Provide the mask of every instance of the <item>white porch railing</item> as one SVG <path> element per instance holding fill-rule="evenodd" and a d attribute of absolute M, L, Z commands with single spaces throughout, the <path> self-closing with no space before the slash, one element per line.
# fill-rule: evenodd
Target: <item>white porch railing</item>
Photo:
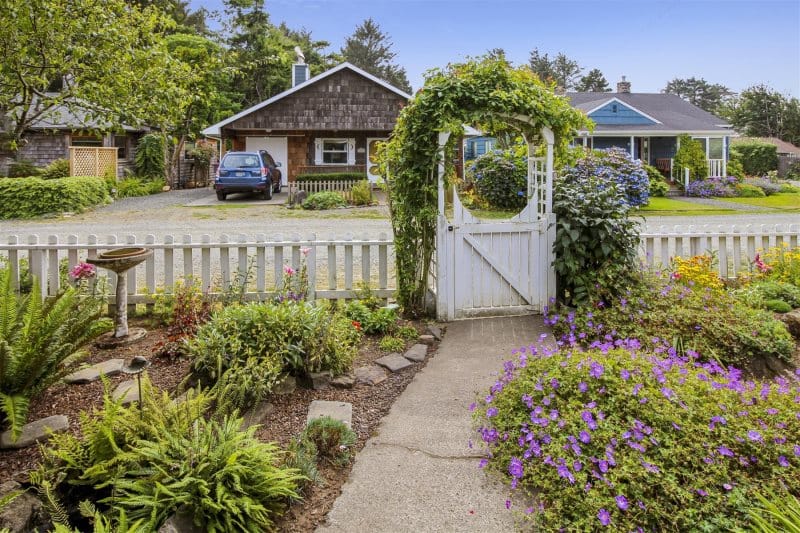
<path fill-rule="evenodd" d="M 393 297 L 395 291 L 394 246 L 385 233 L 374 239 L 354 239 L 352 234 L 340 239 L 317 240 L 313 237 L 309 239 L 267 240 L 266 235 L 258 235 L 255 240 L 247 240 L 244 235 L 233 239 L 223 233 L 218 240 L 212 240 L 210 235 L 202 235 L 199 241 L 186 234 L 179 240 L 168 234 L 160 243 L 150 234 L 141 244 L 131 235 L 120 241 L 113 235 L 102 244 L 93 234 L 82 244 L 74 234 L 62 243 L 55 235 L 40 243 L 39 236 L 30 236 L 22 243 L 18 237 L 10 237 L 8 244 L 0 244 L 0 264 L 9 263 L 14 287 L 18 288 L 26 268 L 41 281 L 42 295 L 55 295 L 64 281 L 66 269 L 90 257 L 95 257 L 98 250 L 137 246 L 153 249 L 155 254 L 127 273 L 128 301 L 132 304 L 153 304 L 156 291 L 171 292 L 176 281 L 181 278 L 199 282 L 204 292 L 217 296 L 234 289 L 248 300 L 261 300 L 273 297 L 282 285 L 285 265 L 298 269 L 306 263 L 309 288 L 308 299 L 328 299 L 353 298 L 362 283 L 368 283 L 374 295 L 381 298 Z M 117 275 L 99 268 L 98 276 L 107 276 L 112 288 Z"/>
<path fill-rule="evenodd" d="M 800 224 L 792 224 L 787 226 L 777 225 L 717 226 L 661 226 L 657 231 L 641 233 L 639 252 L 646 264 L 657 269 L 668 267 L 672 257 L 689 257 L 706 253 L 716 253 L 719 275 L 723 278 L 733 278 L 744 272 L 749 272 L 756 253 L 786 243 L 791 249 L 800 246 Z"/>
<path fill-rule="evenodd" d="M 707 159 L 708 167 L 709 177 L 716 177 L 725 176 L 725 163 L 724 159 Z"/>

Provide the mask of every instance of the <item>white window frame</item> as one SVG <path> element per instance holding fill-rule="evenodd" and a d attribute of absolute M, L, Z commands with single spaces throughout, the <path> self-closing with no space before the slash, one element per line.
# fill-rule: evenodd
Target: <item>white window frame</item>
<path fill-rule="evenodd" d="M 726 160 L 726 153 L 725 136 L 692 136 L 692 139 L 697 139 L 695 140 L 704 139 L 705 141 L 705 152 L 707 160 L 714 159 L 719 159 Z M 720 139 L 722 142 L 722 156 L 719 158 L 710 158 L 710 139 Z"/>
<path fill-rule="evenodd" d="M 355 165 L 355 138 L 317 138 L 315 141 L 315 165 L 334 166 L 350 166 Z M 342 142 L 346 143 L 347 149 L 347 163 L 325 163 L 323 147 L 325 142 Z"/>

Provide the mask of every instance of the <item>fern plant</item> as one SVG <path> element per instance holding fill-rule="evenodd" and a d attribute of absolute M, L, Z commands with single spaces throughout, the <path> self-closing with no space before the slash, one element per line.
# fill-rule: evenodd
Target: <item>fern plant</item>
<path fill-rule="evenodd" d="M 42 298 L 38 280 L 33 280 L 33 289 L 29 294 L 19 295 L 12 288 L 10 270 L 0 268 L 0 415 L 11 428 L 13 439 L 18 438 L 21 428 L 26 422 L 30 400 L 54 383 L 72 371 L 86 354 L 82 349 L 84 345 L 111 328 L 111 320 L 100 318 L 103 303 L 97 298 L 89 296 L 75 288 L 68 288 L 54 298 Z"/>

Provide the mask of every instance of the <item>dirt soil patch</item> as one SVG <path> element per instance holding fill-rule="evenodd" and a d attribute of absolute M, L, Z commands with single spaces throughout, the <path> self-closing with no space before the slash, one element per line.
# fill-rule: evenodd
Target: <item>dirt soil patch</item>
<path fill-rule="evenodd" d="M 275 407 L 264 420 L 256 436 L 265 441 L 274 441 L 284 446 L 305 427 L 308 408 L 313 399 L 349 402 L 353 407 L 352 427 L 358 437 L 356 451 L 360 450 L 377 429 L 382 417 L 387 414 L 392 404 L 426 362 L 420 362 L 389 376 L 386 380 L 374 386 L 357 384 L 351 389 L 338 389 L 312 390 L 300 386 L 290 394 L 272 396 L 268 401 Z M 151 323 L 132 319 L 130 325 L 144 327 L 149 331 L 144 340 L 130 346 L 102 350 L 93 346 L 88 347 L 90 354 L 85 363 L 92 364 L 115 358 L 130 359 L 138 354 L 147 357 L 153 364 L 147 371 L 153 385 L 161 390 L 173 391 L 188 373 L 190 364 L 188 359 L 169 359 L 154 356 L 167 338 L 164 327 L 153 327 Z M 320 462 L 319 467 L 321 482 L 306 489 L 302 500 L 291 505 L 284 516 L 276 522 L 280 532 L 313 532 L 332 506 L 349 474 L 351 467 L 335 468 Z M 30 403 L 29 421 L 57 414 L 69 417 L 71 433 L 78 434 L 80 413 L 102 408 L 104 384 L 100 380 L 89 384 L 76 385 L 56 384 Z M 0 483 L 11 479 L 27 484 L 29 471 L 37 467 L 42 457 L 38 445 L 18 450 L 0 451 Z M 354 368 L 366 365 L 387 354 L 378 348 L 379 338 L 364 336 Z M 106 379 L 112 391 L 118 384 L 132 378 L 124 373 Z M 420 333 L 424 333 L 424 323 L 406 323 L 416 327 Z M 429 348 L 429 357 L 435 353 L 435 345 Z"/>

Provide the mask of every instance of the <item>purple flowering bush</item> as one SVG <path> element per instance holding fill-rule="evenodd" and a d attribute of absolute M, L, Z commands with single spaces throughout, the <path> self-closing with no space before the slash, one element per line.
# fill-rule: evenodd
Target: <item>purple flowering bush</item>
<path fill-rule="evenodd" d="M 642 279 L 622 295 L 613 299 L 595 300 L 575 311 L 564 308 L 548 309 L 546 313 L 546 323 L 552 326 L 556 335 L 567 342 L 587 343 L 624 338 L 663 341 L 697 352 L 703 359 L 755 369 L 762 367 L 760 359 L 773 357 L 786 361 L 790 360 L 795 344 L 785 325 L 770 312 L 753 308 L 730 293 L 691 284 L 687 285 L 671 276 L 642 274 Z"/>
<path fill-rule="evenodd" d="M 619 148 L 611 148 L 604 150 L 597 150 L 587 153 L 577 161 L 575 165 L 567 167 L 560 172 L 562 180 L 569 183 L 581 181 L 591 178 L 595 178 L 600 182 L 608 185 L 615 184 L 624 197 L 625 201 L 629 207 L 639 207 L 647 204 L 649 197 L 650 181 L 647 171 L 639 160 L 632 160 L 627 152 Z"/>
<path fill-rule="evenodd" d="M 594 343 L 585 351 L 575 346 L 552 350 L 520 349 L 517 360 L 508 362 L 487 396 L 472 406 L 482 440 L 489 448 L 489 457 L 480 464 L 501 475 L 510 485 L 513 494 L 507 503 L 543 531 L 587 531 L 607 528 L 614 531 L 726 531 L 745 526 L 755 493 L 770 490 L 779 495 L 800 493 L 800 385 L 780 378 L 762 383 L 744 381 L 738 369 L 726 370 L 715 362 L 701 362 L 690 352 L 685 358 L 661 342 L 644 349 L 635 339 Z"/>
<path fill-rule="evenodd" d="M 517 156 L 511 151 L 504 151 L 496 150 L 485 154 L 477 158 L 467 169 L 467 178 L 469 182 L 473 183 L 480 198 L 486 201 L 488 205 L 497 208 L 522 209 L 527 203 L 527 167 L 525 159 Z"/>
<path fill-rule="evenodd" d="M 712 177 L 689 182 L 685 192 L 687 196 L 704 198 L 715 197 L 732 197 L 737 196 L 736 187 L 738 181 L 736 177 L 730 176 L 726 177 Z"/>

